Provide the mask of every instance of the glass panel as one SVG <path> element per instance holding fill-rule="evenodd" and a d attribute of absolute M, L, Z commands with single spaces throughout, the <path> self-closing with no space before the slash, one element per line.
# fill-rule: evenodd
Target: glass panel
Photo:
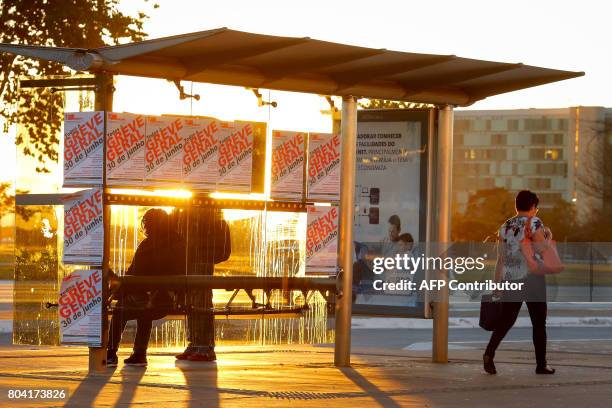
<path fill-rule="evenodd" d="M 142 100 L 176 99 L 176 90 L 173 85 L 147 79 L 118 77 L 116 81 L 115 111 L 134 111 L 133 106 L 141 106 L 143 114 L 186 114 L 214 116 L 227 120 L 252 120 L 266 123 L 268 136 L 273 129 L 330 132 L 339 115 L 324 99 L 316 95 L 261 91 L 264 102 L 274 101 L 278 103 L 277 108 L 265 104 L 260 106 L 251 91 L 237 88 L 195 84 L 188 93 L 206 93 L 218 102 L 213 104 L 177 103 L 167 110 L 157 103 L 141 105 Z M 66 267 L 61 262 L 63 219 L 62 206 L 20 206 L 20 211 L 31 216 L 18 219 L 18 245 L 14 342 L 22 344 L 59 344 L 57 309 L 46 309 L 45 302 L 56 303 L 61 279 L 76 267 Z M 229 223 L 232 251 L 229 259 L 214 266 L 214 275 L 221 276 L 304 276 L 306 213 L 234 210 L 224 210 L 220 216 Z M 259 344 L 303 342 L 320 343 L 333 340 L 333 330 L 328 329 L 326 300 L 317 293 L 307 299 L 298 291 L 278 291 L 268 300 L 262 290 L 255 290 L 255 301 L 260 304 L 269 302 L 271 307 L 300 307 L 307 303 L 309 307 L 303 312 L 265 319 L 255 313 L 243 319 L 226 319 L 224 315 L 217 319 L 215 338 L 222 343 L 255 343 Z M 115 205 L 111 207 L 110 250 L 110 268 L 119 275 L 125 274 L 132 263 L 137 249 L 145 237 L 141 227 L 141 218 L 152 207 Z M 49 163 L 50 174 L 36 173 L 36 161 L 20 153 L 17 187 L 32 193 L 55 193 L 69 190 L 62 189 L 62 162 Z M 187 340 L 184 316 L 173 315 L 155 321 L 151 337 L 151 346 L 182 347 Z M 233 291 L 214 290 L 213 305 L 216 309 L 224 308 Z M 253 300 L 242 290 L 232 301 L 232 306 L 250 308 Z M 92 110 L 91 103 L 66 101 L 65 110 Z M 143 98 L 141 90 L 152 89 L 153 82 L 164 89 L 156 98 Z M 127 344 L 133 340 L 135 323 L 131 321 L 122 339 Z M 270 162 L 253 170 L 258 174 L 270 175 Z M 305 104 L 316 107 L 310 111 L 295 108 Z M 271 143 L 268 137 L 264 148 L 270 155 Z M 266 181 L 264 197 L 270 192 Z M 188 241 L 197 246 L 191 234 Z M 62 138 L 60 134 L 57 143 L 60 147 Z M 162 208 L 171 213 L 173 208 Z M 165 93 L 167 98 L 159 97 Z"/>
<path fill-rule="evenodd" d="M 59 263 L 62 240 L 57 231 L 62 228 L 60 215 L 63 207 L 55 206 L 18 206 L 16 218 L 15 276 L 14 295 L 13 340 L 15 344 L 30 344 L 34 345 L 59 343 L 59 328 L 57 322 L 57 310 L 53 308 L 46 308 L 45 303 L 56 303 L 59 289 L 59 279 L 65 272 Z"/>

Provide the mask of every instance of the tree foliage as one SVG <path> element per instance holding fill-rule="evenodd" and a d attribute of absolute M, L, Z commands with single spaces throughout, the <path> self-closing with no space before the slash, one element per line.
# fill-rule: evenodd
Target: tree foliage
<path fill-rule="evenodd" d="M 488 242 L 494 236 L 503 222 L 515 214 L 514 195 L 504 188 L 481 189 L 469 197 L 465 212 L 453 211 L 451 226 L 451 236 L 453 241 L 470 241 L 481 242 L 489 237 Z"/>
<path fill-rule="evenodd" d="M 575 205 L 589 207 L 588 214 L 584 215 L 585 221 L 572 233 L 579 238 L 575 240 L 598 242 L 612 242 L 612 120 L 609 116 L 595 120 L 587 120 L 580 122 L 584 133 L 592 136 L 582 148 L 583 150 L 580 164 L 581 168 L 577 176 L 577 185 L 584 194 Z"/>
<path fill-rule="evenodd" d="M 538 216 L 553 233 L 553 239 L 558 241 L 577 242 L 582 241 L 586 238 L 589 242 L 589 238 L 580 236 L 580 227 L 577 220 L 577 213 L 575 204 L 566 201 L 562 199 L 557 199 L 551 207 L 539 209 Z"/>
<path fill-rule="evenodd" d="M 93 48 L 130 41 L 136 41 L 144 39 L 146 35 L 142 28 L 147 16 L 140 11 L 135 17 L 124 14 L 118 9 L 119 0 L 0 0 L 0 42 L 5 43 L 80 48 Z M 63 99 L 60 94 L 39 89 L 21 93 L 17 82 L 22 77 L 33 76 L 42 77 L 64 75 L 71 73 L 68 69 L 57 63 L 29 59 L 5 53 L 0 53 L 0 118 L 5 124 L 5 132 L 10 125 L 19 125 L 16 143 L 24 154 L 36 158 L 39 164 L 38 171 L 47 171 L 45 165 L 48 160 L 57 161 L 58 157 L 57 147 L 58 143 L 57 135 L 61 127 Z"/>
<path fill-rule="evenodd" d="M 462 242 L 469 241 L 482 242 L 488 237 L 487 241 L 491 242 L 503 222 L 515 214 L 514 194 L 502 188 L 480 190 L 469 197 L 465 211 L 453 210 L 451 226 L 451 236 L 453 241 Z M 577 211 L 576 204 L 558 198 L 554 203 L 550 203 L 538 212 L 538 216 L 553 233 L 553 238 L 558 242 L 612 242 L 612 220 L 606 209 L 593 209 L 588 217 L 579 221 Z"/>
<path fill-rule="evenodd" d="M 586 121 L 581 125 L 586 128 L 586 133 L 592 133 L 591 140 L 583 147 L 586 151 L 582 153 L 583 158 L 581 162 L 582 170 L 578 175 L 577 180 L 579 185 L 587 197 L 602 203 L 605 211 L 612 217 L 612 159 L 612 119 L 598 121 Z"/>
<path fill-rule="evenodd" d="M 0 182 L 0 219 L 6 215 L 12 213 L 15 205 L 15 196 L 12 191 L 12 183 L 8 182 Z"/>

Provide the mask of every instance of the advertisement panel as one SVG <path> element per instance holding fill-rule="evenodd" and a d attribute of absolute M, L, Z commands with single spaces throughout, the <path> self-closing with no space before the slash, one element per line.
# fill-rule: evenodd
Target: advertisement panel
<path fill-rule="evenodd" d="M 272 162 L 271 197 L 278 199 L 290 199 L 301 200 L 303 197 L 304 183 L 304 174 L 305 152 L 306 134 L 302 132 L 274 130 L 272 133 Z"/>
<path fill-rule="evenodd" d="M 58 306 L 60 325 L 60 340 L 62 344 L 73 345 L 86 345 L 92 347 L 99 347 L 102 343 L 102 272 L 99 268 L 90 270 L 77 270 L 64 278 L 61 284 Z"/>
<path fill-rule="evenodd" d="M 64 144 L 63 148 L 64 156 L 64 187 L 75 187 L 101 185 L 102 181 L 103 150 L 104 136 L 104 112 L 97 111 L 93 112 L 69 112 L 64 114 Z"/>
<path fill-rule="evenodd" d="M 108 112 L 106 118 L 107 122 L 106 129 L 106 141 L 107 145 L 106 150 L 107 183 L 109 186 L 126 187 L 139 187 L 143 186 L 144 176 L 145 136 L 146 132 L 145 123 L 145 116 L 137 114 Z"/>
<path fill-rule="evenodd" d="M 265 135 L 265 124 L 254 122 L 247 122 L 237 121 L 233 123 L 233 128 L 220 140 L 218 161 L 219 175 L 219 180 L 217 186 L 219 190 L 235 192 L 250 192 L 252 183 L 253 146 L 255 133 Z"/>
<path fill-rule="evenodd" d="M 186 129 L 185 126 L 185 119 L 180 117 L 164 116 L 146 116 L 145 163 L 145 185 L 149 186 L 164 187 L 174 187 L 182 181 L 182 157 L 183 141 Z"/>
<path fill-rule="evenodd" d="M 429 128 L 428 124 L 429 110 L 389 110 L 385 111 L 359 111 L 358 116 L 356 158 L 356 170 L 354 234 L 354 289 L 356 296 L 355 306 L 357 311 L 380 311 L 386 307 L 390 310 L 408 312 L 417 308 L 422 301 L 417 291 L 375 290 L 372 282 L 382 279 L 386 282 L 407 282 L 422 279 L 423 271 L 387 270 L 384 276 L 373 273 L 372 262 L 375 257 L 420 256 L 424 249 L 418 244 L 425 241 L 426 227 L 427 145 Z"/>
<path fill-rule="evenodd" d="M 233 127 L 232 123 L 220 121 L 213 118 L 188 118 L 185 123 L 192 129 L 186 135 L 183 148 L 183 182 L 192 189 L 201 190 L 215 190 L 219 177 L 219 164 L 218 157 L 220 140 L 225 138 L 229 133 Z"/>
<path fill-rule="evenodd" d="M 307 196 L 308 200 L 338 201 L 340 194 L 340 166 L 341 144 L 340 136 L 336 134 L 314 133 L 310 133 L 308 141 L 309 145 L 308 166 L 308 191 Z"/>
<path fill-rule="evenodd" d="M 102 263 L 103 243 L 104 232 L 103 221 L 102 188 L 94 188 L 80 191 L 64 197 L 64 233 L 63 262 L 67 264 L 90 265 L 98 265 Z"/>
<path fill-rule="evenodd" d="M 337 270 L 338 229 L 339 213 L 338 207 L 334 206 L 321 206 L 309 205 L 307 208 L 307 226 L 306 249 L 306 275 L 324 275 L 335 274 Z"/>

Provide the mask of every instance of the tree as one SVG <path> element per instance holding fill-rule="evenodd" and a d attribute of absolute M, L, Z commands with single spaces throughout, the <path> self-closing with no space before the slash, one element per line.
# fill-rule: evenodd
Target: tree
<path fill-rule="evenodd" d="M 15 204 L 15 196 L 12 191 L 11 187 L 13 183 L 7 182 L 0 182 L 0 219 L 2 219 L 5 215 L 13 213 L 13 209 Z"/>
<path fill-rule="evenodd" d="M 580 166 L 577 176 L 577 184 L 583 195 L 574 206 L 579 206 L 582 222 L 578 230 L 574 232 L 575 240 L 591 242 L 612 242 L 612 117 L 605 114 L 594 120 L 581 120 L 581 132 L 588 136 L 587 142 L 580 146 L 581 151 Z"/>
<path fill-rule="evenodd" d="M 4 43 L 82 48 L 94 48 L 129 41 L 138 41 L 144 39 L 146 34 L 143 30 L 143 24 L 148 16 L 140 11 L 137 17 L 128 16 L 118 10 L 118 0 L 0 0 L 0 42 Z M 58 141 L 57 136 L 62 120 L 62 96 L 45 90 L 35 90 L 25 93 L 18 88 L 18 79 L 27 76 L 48 76 L 67 75 L 71 71 L 57 63 L 27 59 L 3 52 L 0 56 L 0 121 L 5 121 L 5 132 L 10 125 L 18 125 L 16 143 L 25 155 L 35 157 L 39 164 L 37 171 L 44 172 L 48 171 L 45 164 L 48 160 L 58 161 Z"/>
<path fill-rule="evenodd" d="M 553 234 L 553 238 L 557 241 L 577 242 L 582 240 L 580 234 L 580 227 L 577 221 L 577 214 L 576 207 L 574 204 L 559 198 L 556 200 L 551 208 L 542 208 L 538 213 L 538 217 L 541 218 L 545 225 L 550 228 Z"/>
<path fill-rule="evenodd" d="M 515 206 L 513 194 L 504 188 L 481 189 L 469 197 L 465 212 L 454 211 L 452 216 L 451 229 L 451 235 L 452 241 L 469 241 L 482 242 L 488 237 L 494 236 L 503 222 L 515 213 Z"/>
<path fill-rule="evenodd" d="M 612 160 L 609 159 L 612 157 L 612 119 L 604 120 L 581 120 L 581 132 L 590 136 L 585 145 L 581 147 L 581 160 L 580 164 L 582 168 L 578 173 L 577 178 L 578 183 L 586 195 L 593 199 L 600 201 L 612 208 L 609 203 L 612 203 Z"/>

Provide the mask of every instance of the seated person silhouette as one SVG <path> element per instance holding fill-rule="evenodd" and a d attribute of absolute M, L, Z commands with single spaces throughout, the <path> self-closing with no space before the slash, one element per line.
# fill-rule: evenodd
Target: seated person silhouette
<path fill-rule="evenodd" d="M 137 328 L 132 355 L 123 361 L 126 365 L 145 366 L 147 362 L 146 354 L 153 321 L 164 317 L 172 307 L 172 300 L 168 291 L 160 290 L 147 291 L 136 288 L 120 289 L 116 309 L 113 313 L 110 328 L 107 356 L 107 366 L 111 367 L 116 366 L 118 361 L 117 354 L 123 332 L 129 320 L 137 320 Z M 131 264 L 126 272 L 126 275 L 142 276 L 147 275 L 168 275 L 185 274 L 185 250 L 184 243 L 171 225 L 169 215 L 162 209 L 149 209 L 142 218 L 142 225 L 146 238 L 138 245 Z"/>
<path fill-rule="evenodd" d="M 368 285 L 371 289 L 371 282 L 376 278 L 367 259 L 368 255 L 368 246 L 364 243 L 354 241 L 356 260 L 353 264 L 353 279 L 352 302 L 355 303 L 358 294 L 367 292 Z"/>
<path fill-rule="evenodd" d="M 191 275 L 214 275 L 214 265 L 228 259 L 231 252 L 230 232 L 226 221 L 222 219 L 220 210 L 212 208 L 192 208 L 185 211 L 176 211 L 171 215 L 176 218 L 179 234 L 185 240 L 187 253 L 186 274 Z M 185 302 L 187 306 L 187 325 L 188 345 L 185 351 L 175 356 L 177 360 L 200 361 L 215 361 L 215 331 L 212 296 L 212 289 L 206 288 L 192 288 L 185 291 Z"/>

